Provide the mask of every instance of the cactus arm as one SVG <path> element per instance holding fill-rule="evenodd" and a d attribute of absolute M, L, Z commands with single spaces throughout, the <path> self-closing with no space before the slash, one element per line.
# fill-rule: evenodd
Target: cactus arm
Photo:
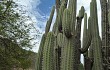
<path fill-rule="evenodd" d="M 65 44 L 62 50 L 62 56 L 61 54 L 62 59 L 61 64 L 61 70 L 73 70 L 78 68 L 77 65 L 78 67 L 77 62 L 77 57 L 76 50 L 77 48 L 75 46 L 75 42 L 74 44 L 75 38 L 71 37 L 69 40 L 66 36 L 65 38 L 65 34 L 64 36 L 65 40 L 64 38 L 65 42 L 64 41 Z"/>
<path fill-rule="evenodd" d="M 63 30 L 63 31 L 66 37 L 70 38 L 72 36 L 71 31 L 70 25 L 71 27 L 70 23 L 71 25 L 71 15 L 69 9 L 65 9 L 63 15 L 62 23 L 64 24 L 62 24 Z"/>
<path fill-rule="evenodd" d="M 63 45 L 63 34 L 61 33 L 60 32 L 57 36 L 57 43 L 59 47 L 62 47 Z"/>
<path fill-rule="evenodd" d="M 84 16 L 84 11 L 85 11 L 83 6 L 82 6 L 79 12 L 80 15 L 77 17 L 77 21 L 76 30 L 76 35 L 78 38 L 79 39 L 80 39 L 81 31 L 81 25 L 82 19 Z"/>
<path fill-rule="evenodd" d="M 77 23 L 75 33 L 76 31 L 75 36 L 76 43 L 75 41 L 77 48 L 78 48 L 77 50 L 77 58 L 79 60 L 78 63 L 79 65 L 80 61 L 80 54 L 82 54 L 78 51 L 80 50 L 78 50 L 80 47 L 81 49 L 81 39 L 80 41 L 81 29 L 82 19 L 84 15 L 82 15 L 82 17 L 77 18 Z M 84 14 L 84 6 L 82 10 L 82 6 L 81 9 L 79 13 L 83 12 L 81 13 Z"/>
<path fill-rule="evenodd" d="M 37 67 L 36 65 L 37 69 L 37 70 L 41 70 L 42 68 L 42 64 L 43 52 L 44 46 L 46 35 L 47 34 L 43 34 L 42 38 L 39 49 L 37 57 Z"/>
<path fill-rule="evenodd" d="M 83 6 L 82 6 L 80 10 L 79 9 L 79 14 L 77 18 L 81 18 L 81 20 L 84 16 L 84 14 L 85 10 Z"/>
<path fill-rule="evenodd" d="M 76 14 L 77 4 L 77 0 L 69 0 L 69 4 L 68 9 L 70 9 L 71 17 L 72 17 L 71 20 L 71 28 L 72 34 L 75 34 L 75 30 L 76 18 Z"/>
<path fill-rule="evenodd" d="M 62 31 L 62 23 L 63 13 L 66 7 L 65 6 L 65 2 L 63 2 L 60 7 L 58 15 L 58 22 L 57 20 L 58 25 L 58 29 L 61 34 Z"/>
<path fill-rule="evenodd" d="M 49 32 L 52 21 L 54 15 L 55 7 L 56 6 L 53 6 L 50 16 L 49 20 L 48 20 L 46 25 L 45 32 L 47 34 Z"/>
<path fill-rule="evenodd" d="M 93 45 L 94 50 L 93 48 L 94 62 L 94 69 L 97 70 L 103 70 L 102 61 L 102 55 L 101 51 L 102 53 L 101 48 L 101 40 L 99 35 L 98 24 L 97 10 L 97 7 L 96 0 L 92 0 L 92 2 L 91 7 L 92 5 L 91 13 L 95 14 L 90 16 L 92 17 L 92 22 L 94 24 L 90 25 L 93 26 L 90 28 L 94 28 L 94 31 L 92 31 L 92 35 Z"/>
<path fill-rule="evenodd" d="M 53 70 L 54 66 L 54 65 L 53 62 L 54 64 L 53 58 L 53 54 L 54 46 L 53 48 L 54 44 L 54 36 L 52 32 L 49 32 L 47 35 L 44 47 L 43 54 L 42 66 L 42 70 Z"/>
<path fill-rule="evenodd" d="M 83 45 L 81 46 L 83 46 L 80 50 L 81 53 L 83 53 L 87 51 L 91 43 L 91 38 L 92 40 L 91 35 L 91 19 L 89 17 L 88 22 L 88 30 L 87 27 L 87 14 L 85 14 L 84 23 L 83 38 Z"/>
<path fill-rule="evenodd" d="M 77 0 L 69 0 L 69 4 L 68 8 L 69 8 L 71 13 L 73 14 L 74 12 L 74 17 L 76 17 L 76 12 L 77 4 Z"/>

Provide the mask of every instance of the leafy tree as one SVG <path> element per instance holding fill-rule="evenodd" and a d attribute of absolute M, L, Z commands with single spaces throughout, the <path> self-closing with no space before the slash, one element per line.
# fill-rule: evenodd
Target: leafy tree
<path fill-rule="evenodd" d="M 26 12 L 19 9 L 17 4 L 12 0 L 3 0 L 1 1 L 0 2 L 0 70 L 11 70 L 13 68 L 20 68 L 20 67 L 24 69 L 28 68 L 30 67 L 32 63 L 31 64 L 32 60 L 30 58 L 31 54 L 27 51 L 24 49 L 22 48 L 31 48 L 34 46 L 31 43 L 31 42 L 34 38 L 33 39 L 30 35 L 31 31 L 31 29 L 33 29 L 32 23 L 26 23 L 26 21 L 30 20 L 30 17 L 26 15 L 24 15 L 24 12 Z"/>
<path fill-rule="evenodd" d="M 18 8 L 16 3 L 11 0 L 2 0 L 4 1 L 0 2 L 0 35 L 4 36 L 2 37 L 7 37 L 9 39 L 14 40 L 12 41 L 18 44 L 22 47 L 31 47 L 32 45 L 31 46 L 30 41 L 34 38 L 30 37 L 30 31 L 32 28 L 32 23 L 25 23 L 25 22 L 30 20 L 31 21 L 29 16 L 23 15 L 24 11 L 22 11 Z"/>

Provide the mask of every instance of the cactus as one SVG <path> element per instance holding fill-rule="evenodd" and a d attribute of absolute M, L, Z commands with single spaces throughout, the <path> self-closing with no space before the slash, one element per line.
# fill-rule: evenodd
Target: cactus
<path fill-rule="evenodd" d="M 58 32 L 59 34 L 58 25 L 58 19 L 57 17 L 56 20 L 53 26 L 53 29 L 52 30 L 55 36 L 57 36 Z M 58 15 L 56 16 L 58 17 Z"/>
<path fill-rule="evenodd" d="M 104 21 L 105 20 L 106 22 L 103 22 L 102 31 L 103 31 L 102 34 L 102 41 L 99 35 L 98 21 L 97 12 L 97 7 L 96 0 L 91 0 L 90 7 L 90 15 L 87 23 L 87 15 L 83 6 L 81 8 L 77 17 L 76 18 L 76 14 L 77 0 L 56 0 L 56 7 L 57 13 L 56 20 L 53 26 L 52 32 L 49 32 L 52 21 L 53 16 L 55 8 L 54 6 L 53 9 L 51 13 L 50 18 L 47 22 L 45 30 L 45 33 L 42 38 L 38 54 L 37 63 L 38 63 L 37 68 L 37 70 L 109 70 L 110 62 L 110 55 L 108 54 L 109 52 L 109 44 L 108 46 L 109 34 L 104 32 L 107 32 L 109 30 L 107 29 L 108 19 L 109 14 L 103 10 L 102 11 L 102 16 L 104 16 L 102 21 Z M 81 27 L 83 18 L 84 16 L 84 21 L 83 38 L 81 43 Z M 83 54 L 84 56 L 84 67 L 80 60 L 80 55 Z M 104 7 L 105 3 L 104 0 L 101 0 L 101 6 L 103 6 L 102 8 Z M 106 16 L 103 15 L 106 14 Z M 107 31 L 105 31 L 103 30 L 107 30 Z M 104 40 L 106 39 L 107 41 Z M 68 3 L 68 7 L 67 5 Z M 105 35 L 103 34 L 105 33 Z M 46 36 L 46 40 L 45 38 Z M 107 7 L 106 8 L 107 10 Z M 105 56 L 102 56 L 103 55 Z"/>
<path fill-rule="evenodd" d="M 37 57 L 37 67 L 36 65 L 37 70 L 41 70 L 42 69 L 42 65 L 43 53 L 44 46 L 45 42 L 46 34 L 43 34 L 42 38 L 39 49 Z"/>
<path fill-rule="evenodd" d="M 71 28 L 71 31 L 72 35 L 75 34 L 75 29 L 76 17 L 76 12 L 77 4 L 77 0 L 69 0 L 68 10 L 69 9 L 70 9 L 71 17 L 72 17 L 71 20 L 71 26 L 70 24 Z"/>
<path fill-rule="evenodd" d="M 76 48 L 76 52 L 77 58 L 76 56 L 77 62 L 78 65 L 80 62 L 80 53 L 79 48 L 81 48 L 81 39 L 80 41 L 81 33 L 81 27 L 83 16 L 82 14 L 81 18 L 79 15 L 77 18 L 77 23 L 75 32 L 75 36 L 74 34 L 75 38 L 76 42 L 75 42 L 77 49 Z M 84 7 L 81 7 L 80 11 L 78 12 L 81 13 L 81 11 L 83 15 L 84 13 Z M 82 10 L 82 8 L 83 8 L 83 9 Z"/>
<path fill-rule="evenodd" d="M 57 36 L 57 43 L 59 47 L 62 47 L 63 45 L 62 46 L 63 42 L 63 34 L 61 33 L 60 32 Z"/>
<path fill-rule="evenodd" d="M 82 18 L 84 17 L 84 14 L 85 10 L 83 6 L 82 6 L 80 10 L 79 11 L 79 16 L 77 17 Z"/>
<path fill-rule="evenodd" d="M 61 57 L 58 57 L 62 55 L 58 53 L 60 52 L 58 51 L 61 51 L 59 48 L 57 40 L 57 36 L 55 36 L 55 40 L 54 43 L 55 41 L 54 48 L 54 52 L 53 50 L 54 54 L 54 70 L 60 70 L 60 65 L 59 67 L 60 63 L 59 61 L 61 60 L 59 58 Z"/>
<path fill-rule="evenodd" d="M 71 15 L 69 9 L 65 9 L 63 15 L 62 23 L 64 24 L 62 24 L 63 30 L 63 31 L 66 37 L 68 37 L 68 38 L 72 36 L 71 31 L 71 27 L 70 29 L 71 25 L 70 26 L 71 22 L 70 19 L 71 21 Z"/>
<path fill-rule="evenodd" d="M 78 70 L 84 70 L 84 67 L 82 63 L 80 63 L 78 67 Z"/>
<path fill-rule="evenodd" d="M 109 18 L 110 8 L 110 1 L 108 0 L 100 0 L 101 6 L 101 15 L 102 19 L 101 17 L 102 22 L 101 20 L 102 26 L 102 47 L 103 49 L 101 50 L 105 51 L 103 53 L 103 60 L 104 70 L 109 70 L 110 68 L 109 69 L 110 63 L 109 65 L 110 62 L 110 58 L 109 60 L 110 56 L 109 52 L 110 50 L 109 51 L 110 45 L 110 22 Z"/>
<path fill-rule="evenodd" d="M 60 7 L 58 15 L 58 19 L 57 24 L 58 22 L 58 28 L 59 32 L 62 32 L 62 21 L 63 13 L 66 7 L 65 4 L 65 2 L 63 2 Z"/>
<path fill-rule="evenodd" d="M 53 64 L 53 58 L 51 57 L 53 57 L 54 43 L 54 36 L 52 32 L 49 32 L 47 35 L 44 46 L 43 53 L 42 67 L 42 70 L 53 70 L 54 66 L 53 68 L 54 65 Z"/>
<path fill-rule="evenodd" d="M 83 48 L 80 49 L 80 52 L 83 53 L 87 51 L 91 43 L 91 38 L 92 40 L 91 34 L 92 30 L 91 32 L 91 20 L 89 16 L 88 23 L 88 30 L 87 27 L 87 15 L 85 14 L 84 24 L 83 37 L 83 46 L 82 44 Z"/>
<path fill-rule="evenodd" d="M 62 56 L 61 65 L 61 70 L 73 70 L 78 68 L 77 65 L 77 58 L 76 60 L 77 55 L 74 53 L 76 53 L 76 49 L 77 49 L 75 46 L 74 42 L 75 38 L 74 40 L 73 37 L 70 39 L 68 39 L 68 38 L 64 36 L 65 40 L 64 45 L 65 43 L 65 45 L 62 50 L 62 54 L 61 58 Z"/>
<path fill-rule="evenodd" d="M 53 6 L 50 16 L 49 20 L 47 22 L 45 30 L 45 33 L 48 33 L 49 32 L 52 21 L 55 9 L 55 6 Z"/>
<path fill-rule="evenodd" d="M 95 14 L 90 16 L 92 17 L 92 23 L 94 24 L 91 25 L 93 29 L 93 26 L 95 30 L 93 31 L 92 32 L 92 36 L 93 44 L 94 48 L 93 46 L 94 51 L 93 49 L 94 61 L 94 69 L 97 70 L 103 70 L 102 64 L 102 60 L 101 47 L 101 42 L 100 44 L 101 40 L 99 36 L 98 23 L 97 11 L 97 7 L 96 0 L 93 0 L 91 5 L 92 7 L 91 12 Z"/>

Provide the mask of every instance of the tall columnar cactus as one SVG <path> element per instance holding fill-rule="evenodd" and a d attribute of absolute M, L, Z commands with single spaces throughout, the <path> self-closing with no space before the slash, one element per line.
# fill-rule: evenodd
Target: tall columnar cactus
<path fill-rule="evenodd" d="M 72 19 L 70 9 L 65 9 L 63 15 L 63 20 L 62 18 L 63 25 L 62 23 L 64 38 L 63 36 L 64 40 L 64 44 L 65 44 L 62 48 L 62 54 L 61 59 L 62 57 L 61 64 L 61 70 L 77 70 L 78 68 L 79 63 L 80 65 L 80 54 L 78 48 L 79 47 L 81 46 L 80 42 L 80 38 L 81 26 L 81 22 L 82 18 L 78 17 L 81 19 L 78 19 L 77 26 L 76 27 L 76 31 L 74 32 L 77 32 L 73 35 L 72 36 L 71 25 L 71 20 L 68 19 Z M 81 8 L 81 11 L 85 12 L 84 11 L 84 7 L 83 10 Z"/>
<path fill-rule="evenodd" d="M 80 49 L 81 53 L 83 53 L 87 51 L 91 43 L 92 36 L 91 35 L 91 19 L 89 17 L 88 22 L 88 30 L 87 27 L 87 14 L 85 14 L 84 25 L 83 36 L 83 40 L 82 47 L 84 47 Z"/>
<path fill-rule="evenodd" d="M 38 52 L 37 61 L 38 64 L 36 64 L 36 68 L 37 70 L 41 70 L 42 69 L 42 65 L 43 53 L 45 41 L 46 36 L 50 29 L 50 28 L 52 21 L 55 9 L 55 6 L 53 6 L 53 8 L 51 12 L 49 20 L 48 19 L 47 24 L 45 30 L 45 34 L 43 34 L 42 38 Z"/>
<path fill-rule="evenodd" d="M 64 39 L 65 37 L 64 41 L 65 39 L 64 44 L 65 44 L 62 49 L 62 53 L 61 60 L 62 58 L 61 63 L 61 70 L 73 70 L 77 68 L 78 68 L 77 65 L 77 61 L 76 56 L 78 55 L 75 54 L 76 50 L 75 52 L 76 48 L 75 43 L 73 42 L 75 39 L 74 40 L 72 36 L 71 39 L 68 39 L 64 34 Z"/>
<path fill-rule="evenodd" d="M 63 2 L 60 7 L 58 15 L 58 22 L 57 20 L 58 28 L 59 32 L 62 32 L 62 21 L 63 13 L 66 7 L 65 4 L 67 2 Z"/>
<path fill-rule="evenodd" d="M 110 45 L 110 24 L 109 26 L 110 22 L 109 16 L 110 10 L 110 0 L 100 0 L 101 4 L 101 14 L 102 20 L 101 18 L 102 22 L 101 20 L 102 26 L 102 42 L 103 52 L 104 50 L 103 55 L 104 56 L 103 59 L 104 69 L 107 70 L 109 69 L 110 65 L 110 58 L 109 60 L 110 56 L 109 52 L 110 50 L 109 51 Z"/>
<path fill-rule="evenodd" d="M 63 25 L 62 23 L 63 31 L 66 37 L 68 37 L 68 38 L 72 36 L 71 31 L 71 24 L 70 26 L 71 22 L 71 15 L 69 9 L 65 9 L 63 15 L 63 20 L 62 18 Z"/>
<path fill-rule="evenodd" d="M 54 34 L 51 32 L 50 31 L 47 35 L 44 46 L 43 53 L 42 67 L 42 70 L 53 70 L 54 69 L 53 65 L 54 66 L 53 60 L 54 62 L 53 58 L 54 44 Z"/>
<path fill-rule="evenodd" d="M 37 61 L 36 68 L 37 70 L 41 70 L 42 69 L 42 65 L 43 53 L 44 46 L 45 42 L 46 34 L 43 34 L 42 38 L 39 49 L 37 57 Z"/>
<path fill-rule="evenodd" d="M 48 20 L 46 25 L 45 32 L 47 34 L 49 32 L 52 21 L 54 15 L 55 7 L 56 6 L 53 6 L 50 16 L 49 20 Z"/>
<path fill-rule="evenodd" d="M 85 10 L 83 6 L 82 6 L 80 10 L 79 11 L 79 15 L 77 16 L 77 20 L 75 32 L 75 36 L 76 42 L 75 41 L 76 45 L 77 49 L 76 48 L 77 54 L 76 53 L 77 57 L 78 58 L 76 58 L 78 62 L 77 62 L 79 65 L 80 61 L 80 53 L 79 48 L 81 48 L 81 39 L 80 41 L 81 37 L 81 31 L 82 19 L 83 19 Z"/>
<path fill-rule="evenodd" d="M 57 36 L 57 43 L 59 47 L 62 47 L 63 45 L 63 34 L 61 33 L 60 32 Z"/>
<path fill-rule="evenodd" d="M 101 47 L 101 40 L 99 36 L 98 23 L 97 11 L 97 7 L 96 0 L 93 0 L 91 3 L 91 7 L 92 5 L 91 9 L 92 7 L 91 12 L 92 13 L 94 14 L 92 15 L 91 16 L 91 20 L 93 24 L 91 25 L 93 29 L 94 28 L 96 30 L 92 31 L 92 39 L 93 43 L 92 41 L 93 45 L 93 47 L 94 51 L 93 49 L 94 59 L 94 69 L 97 70 L 103 70 L 102 64 L 102 60 Z"/>
<path fill-rule="evenodd" d="M 72 17 L 71 20 L 71 29 L 73 35 L 75 33 L 75 29 L 76 17 L 76 12 L 77 4 L 77 0 L 69 0 L 68 10 L 69 9 L 70 9 L 71 17 Z"/>
<path fill-rule="evenodd" d="M 37 70 L 109 70 L 110 62 L 109 60 L 110 56 L 108 53 L 109 53 L 109 44 L 108 46 L 109 35 L 106 35 L 109 33 L 107 28 L 108 28 L 106 24 L 108 24 L 108 18 L 109 14 L 106 12 L 107 7 L 106 0 L 100 0 L 101 2 L 102 12 L 102 16 L 105 16 L 103 17 L 102 18 L 102 24 L 105 26 L 102 26 L 102 41 L 99 35 L 98 21 L 97 12 L 97 7 L 96 0 L 91 0 L 90 7 L 90 13 L 89 20 L 87 17 L 87 15 L 83 6 L 81 8 L 79 11 L 77 18 L 76 15 L 77 0 L 56 0 L 56 11 L 57 14 L 55 23 L 54 23 L 52 32 L 49 32 L 52 21 L 53 16 L 55 8 L 55 7 L 53 7 L 49 20 L 48 19 L 47 24 L 45 29 L 45 33 L 42 38 L 38 54 L 37 63 Z M 84 16 L 84 21 L 83 38 L 81 43 L 81 30 L 82 20 Z M 83 54 L 84 56 L 84 65 L 82 64 L 80 60 L 80 55 Z M 104 12 L 104 8 L 105 6 L 105 10 Z M 87 18 L 88 19 L 88 23 L 87 20 Z M 108 33 L 106 33 L 107 31 Z M 104 15 L 105 14 L 107 15 Z M 108 41 L 105 41 L 106 40 Z M 105 56 L 102 56 L 103 55 Z"/>
<path fill-rule="evenodd" d="M 108 15 L 109 3 L 108 1 L 109 1 L 110 0 L 106 1 L 108 0 L 100 0 L 101 4 L 101 9 L 102 13 L 101 14 L 102 18 L 101 22 L 102 20 L 101 24 L 102 22 L 102 44 L 103 46 L 101 46 L 107 48 L 105 46 L 108 46 L 108 42 L 109 40 L 108 39 L 109 35 L 108 37 L 109 26 L 108 17 L 109 19 Z M 108 50 L 106 49 L 105 48 L 106 54 L 105 56 L 106 60 L 108 55 L 107 54 Z M 108 4 L 106 3 L 108 2 Z"/>

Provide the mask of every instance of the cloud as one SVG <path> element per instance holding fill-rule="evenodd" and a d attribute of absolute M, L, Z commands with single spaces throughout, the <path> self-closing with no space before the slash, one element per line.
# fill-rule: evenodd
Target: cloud
<path fill-rule="evenodd" d="M 20 8 L 22 5 L 23 9 L 23 10 L 27 11 L 26 14 L 28 16 L 30 16 L 32 21 L 28 20 L 30 21 L 26 21 L 26 23 L 33 23 L 33 25 L 35 28 L 36 29 L 32 29 L 30 35 L 30 36 L 35 37 L 33 36 L 37 35 L 37 32 L 44 33 L 46 23 L 48 16 L 49 15 L 44 15 L 40 14 L 40 12 L 38 11 L 40 11 L 38 7 L 41 2 L 40 0 L 14 0 L 19 6 Z M 41 33 L 39 37 L 37 37 L 37 39 L 35 38 L 36 39 L 31 42 L 33 45 L 36 41 L 37 42 L 34 46 L 32 50 L 35 52 L 38 52 L 40 42 L 42 34 Z"/>

